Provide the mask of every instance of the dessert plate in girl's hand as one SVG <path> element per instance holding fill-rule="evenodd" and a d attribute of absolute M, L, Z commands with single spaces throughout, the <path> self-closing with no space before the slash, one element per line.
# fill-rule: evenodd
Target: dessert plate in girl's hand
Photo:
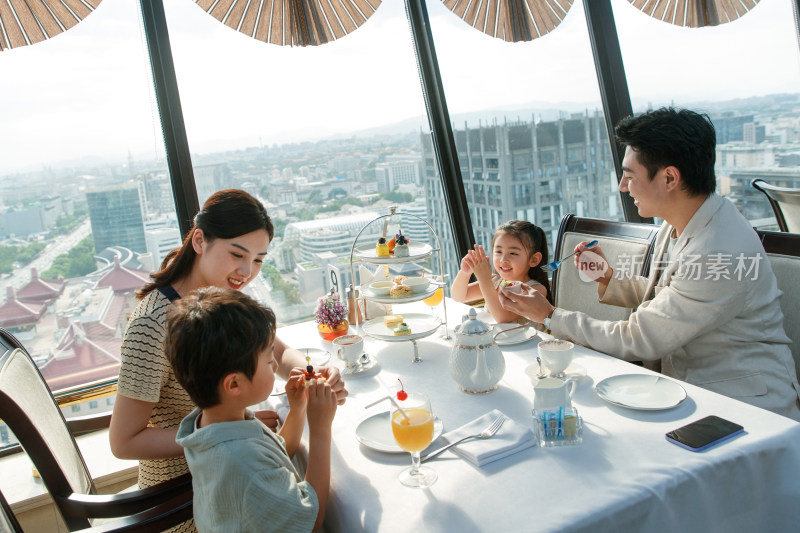
<path fill-rule="evenodd" d="M 624 407 L 640 410 L 658 410 L 672 408 L 684 401 L 687 396 L 686 391 L 676 382 L 656 375 L 636 374 L 625 374 L 607 378 L 598 383 L 595 388 L 599 396 L 610 403 Z"/>

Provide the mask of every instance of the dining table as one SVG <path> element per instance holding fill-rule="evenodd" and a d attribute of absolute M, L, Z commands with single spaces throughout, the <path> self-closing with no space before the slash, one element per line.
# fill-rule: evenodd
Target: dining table
<path fill-rule="evenodd" d="M 428 488 L 410 488 L 399 483 L 398 474 L 411 464 L 410 454 L 382 451 L 361 442 L 356 432 L 364 421 L 390 409 L 388 400 L 369 405 L 402 388 L 426 394 L 445 434 L 496 409 L 520 427 L 533 428 L 534 378 L 528 370 L 536 361 L 538 343 L 553 337 L 542 331 L 522 337 L 521 342 L 501 345 L 506 368 L 496 390 L 482 394 L 463 393 L 449 373 L 449 359 L 455 340 L 453 329 L 460 324 L 470 307 L 447 298 L 447 321 L 436 333 L 416 341 L 421 362 L 415 362 L 412 342 L 388 342 L 365 336 L 365 370 L 343 375 L 349 395 L 336 413 L 332 428 L 331 491 L 324 527 L 327 532 L 479 532 L 487 531 L 578 532 L 728 532 L 797 531 L 800 527 L 800 425 L 793 420 L 675 379 L 687 394 L 683 400 L 664 408 L 646 409 L 626 407 L 602 399 L 595 385 L 615 376 L 636 375 L 661 376 L 641 366 L 577 345 L 569 376 L 575 383 L 571 401 L 583 422 L 581 444 L 552 447 L 531 446 L 479 467 L 450 450 L 423 464 L 436 470 L 438 480 Z M 701 452 L 689 451 L 666 440 L 666 433 L 711 414 L 744 426 L 744 434 Z M 312 321 L 278 328 L 278 336 L 291 347 L 321 349 L 331 354 L 330 364 L 345 369 L 329 342 L 321 340 Z M 442 313 L 442 306 L 431 309 L 418 303 L 393 306 L 393 313 Z M 439 436 L 427 450 L 434 450 L 446 442 Z M 491 323 L 491 317 L 483 310 L 477 317 Z M 391 436 L 387 414 L 386 433 Z"/>

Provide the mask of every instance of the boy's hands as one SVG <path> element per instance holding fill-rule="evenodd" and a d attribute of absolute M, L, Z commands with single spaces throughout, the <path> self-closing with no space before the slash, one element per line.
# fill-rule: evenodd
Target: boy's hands
<path fill-rule="evenodd" d="M 309 428 L 310 432 L 321 431 L 330 431 L 330 427 L 337 408 L 337 398 L 332 388 L 327 382 L 316 381 L 311 383 L 306 387 L 308 396 L 307 413 Z"/>
<path fill-rule="evenodd" d="M 299 412 L 305 411 L 307 404 L 307 396 L 305 392 L 304 377 L 302 370 L 299 368 L 294 368 L 291 372 L 285 388 L 289 405 L 291 410 L 296 410 Z"/>

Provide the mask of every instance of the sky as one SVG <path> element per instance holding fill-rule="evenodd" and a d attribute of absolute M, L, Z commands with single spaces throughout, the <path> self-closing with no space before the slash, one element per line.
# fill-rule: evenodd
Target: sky
<path fill-rule="evenodd" d="M 259 42 L 219 23 L 189 0 L 164 0 L 190 149 L 199 154 L 246 147 L 317 139 L 424 117 L 425 109 L 402 0 L 386 0 L 362 27 L 344 38 L 318 47 L 282 47 Z M 163 146 L 137 0 L 104 0 L 91 16 L 67 32 L 38 44 L 0 52 L 0 176 L 98 159 L 120 163 L 128 158 L 163 159 Z M 716 27 L 696 29 L 681 28 L 647 17 L 624 0 L 612 0 L 630 90 L 634 103 L 685 103 L 799 91 L 800 83 L 800 54 L 790 0 L 764 0 L 742 19 Z M 450 114 L 536 106 L 600 108 L 600 99 L 581 1 L 576 1 L 560 26 L 548 35 L 529 43 L 506 43 L 475 30 L 447 10 L 439 0 L 426 1 Z"/>

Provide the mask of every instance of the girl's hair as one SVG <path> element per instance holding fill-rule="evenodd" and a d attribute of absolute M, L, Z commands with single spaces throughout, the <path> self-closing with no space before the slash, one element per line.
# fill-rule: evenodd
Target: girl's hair
<path fill-rule="evenodd" d="M 539 227 L 527 221 L 517 220 L 512 220 L 499 225 L 496 229 L 492 241 L 492 254 L 493 252 L 494 243 L 500 233 L 512 235 L 520 240 L 530 256 L 538 252 L 542 255 L 541 261 L 536 266 L 529 269 L 528 276 L 532 279 L 540 283 L 545 286 L 547 299 L 551 304 L 553 301 L 550 284 L 547 275 L 541 267 L 549 262 L 548 247 L 546 237 L 543 230 Z"/>
<path fill-rule="evenodd" d="M 210 242 L 218 238 L 231 239 L 262 229 L 266 230 L 271 241 L 274 235 L 274 228 L 265 208 L 261 202 L 243 190 L 233 189 L 225 189 L 216 192 L 208 198 L 202 208 L 194 218 L 194 224 L 187 234 L 181 246 L 170 251 L 161 263 L 161 269 L 150 276 L 153 280 L 135 293 L 140 300 L 157 288 L 171 284 L 190 272 L 197 255 L 192 245 L 192 238 L 196 229 L 202 230 L 206 240 Z"/>

